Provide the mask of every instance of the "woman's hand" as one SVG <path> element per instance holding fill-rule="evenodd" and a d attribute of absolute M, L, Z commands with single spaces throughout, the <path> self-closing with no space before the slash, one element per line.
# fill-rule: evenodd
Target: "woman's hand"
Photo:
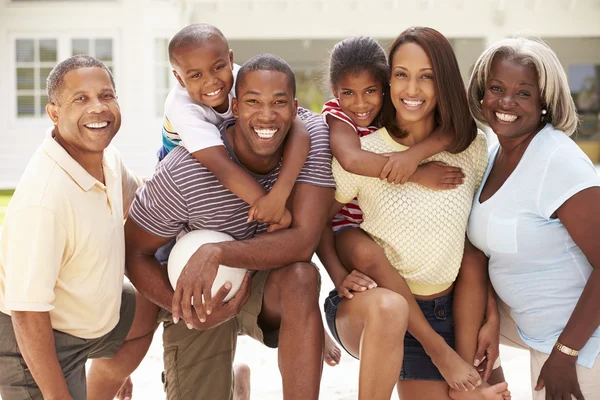
<path fill-rule="evenodd" d="M 435 161 L 423 164 L 418 167 L 411 180 L 411 181 L 419 184 L 433 190 L 447 190 L 454 189 L 464 183 L 465 176 L 461 169 L 457 167 L 454 167 L 442 162 Z"/>
<path fill-rule="evenodd" d="M 577 377 L 576 366 L 577 357 L 570 356 L 562 353 L 554 349 L 542 367 L 535 390 L 539 391 L 546 387 L 546 399 L 571 399 L 572 395 L 578 400 L 585 400 L 580 388 Z"/>
<path fill-rule="evenodd" d="M 369 289 L 375 288 L 378 285 L 371 278 L 359 271 L 354 270 L 347 275 L 341 283 L 336 285 L 339 297 L 344 297 L 350 299 L 354 298 L 351 291 L 359 292 L 363 292 Z"/>
<path fill-rule="evenodd" d="M 499 356 L 499 339 L 500 325 L 497 317 L 486 321 L 479 331 L 478 338 L 478 344 L 476 354 L 475 353 L 474 365 L 480 373 L 484 382 L 486 383 L 492 371 L 494 363 Z"/>

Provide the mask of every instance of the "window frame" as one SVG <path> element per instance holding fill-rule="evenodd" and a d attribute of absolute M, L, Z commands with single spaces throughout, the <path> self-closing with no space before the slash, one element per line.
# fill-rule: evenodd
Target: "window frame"
<path fill-rule="evenodd" d="M 153 114 L 155 118 L 163 118 L 164 114 L 164 101 L 171 89 L 177 82 L 175 77 L 172 72 L 172 68 L 168 59 L 162 61 L 158 61 L 157 40 L 165 40 L 167 47 L 165 53 L 168 58 L 168 44 L 172 35 L 162 35 L 152 37 L 152 58 L 154 66 L 152 73 L 154 85 L 153 86 L 153 101 L 152 101 L 154 113 Z M 168 67 L 169 73 L 168 84 L 166 88 L 158 88 L 159 77 L 158 66 L 159 62 L 162 64 L 161 67 Z M 158 98 L 164 90 L 164 94 L 162 102 L 163 106 L 158 107 L 159 102 Z"/>
<path fill-rule="evenodd" d="M 16 58 L 17 44 L 17 40 L 34 40 L 36 44 L 41 40 L 49 39 L 57 41 L 57 63 L 64 60 L 72 55 L 72 39 L 85 39 L 89 40 L 98 39 L 112 39 L 112 62 L 110 63 L 115 79 L 116 85 L 120 79 L 120 51 L 121 39 L 116 29 L 105 31 L 75 31 L 51 33 L 47 31 L 36 32 L 32 31 L 14 32 L 9 34 L 8 55 L 9 53 L 7 66 L 10 73 L 7 90 L 8 104 L 8 115 L 9 127 L 16 125 L 20 127 L 24 125 L 40 125 L 47 126 L 50 120 L 44 112 L 37 116 L 18 116 L 17 98 L 18 94 L 17 85 L 17 62 Z M 42 96 L 40 93 L 35 96 Z"/>

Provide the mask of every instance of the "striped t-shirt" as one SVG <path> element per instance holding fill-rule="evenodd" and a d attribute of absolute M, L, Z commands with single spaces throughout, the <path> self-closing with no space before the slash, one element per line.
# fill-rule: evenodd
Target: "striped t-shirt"
<path fill-rule="evenodd" d="M 363 220 L 363 213 L 359 206 L 356 198 L 344 206 L 332 220 L 332 230 L 337 231 L 344 227 L 359 227 Z M 369 135 L 378 129 L 377 127 L 373 126 L 366 127 L 366 128 L 356 125 L 352 119 L 343 112 L 337 99 L 331 99 L 324 104 L 322 111 L 323 117 L 325 121 L 328 114 L 350 125 L 357 133 L 361 137 Z"/>
<path fill-rule="evenodd" d="M 168 238 L 177 236 L 180 232 L 201 229 L 215 230 L 229 234 L 237 240 L 244 240 L 266 231 L 268 225 L 254 221 L 248 224 L 247 219 L 250 206 L 223 186 L 209 170 L 200 163 L 182 146 L 178 146 L 158 165 L 154 174 L 138 192 L 130 210 L 130 218 L 145 230 L 158 236 Z M 309 154 L 296 182 L 331 188 L 335 188 L 331 167 L 331 153 L 329 147 L 329 134 L 327 126 L 319 115 L 300 108 L 297 115 L 304 123 L 311 137 L 311 146 Z M 282 162 L 268 175 L 258 175 L 248 171 L 266 190 L 270 190 L 277 179 Z M 220 129 L 223 141 L 234 162 L 240 163 L 227 140 L 225 130 L 236 121 L 232 120 L 223 124 Z"/>

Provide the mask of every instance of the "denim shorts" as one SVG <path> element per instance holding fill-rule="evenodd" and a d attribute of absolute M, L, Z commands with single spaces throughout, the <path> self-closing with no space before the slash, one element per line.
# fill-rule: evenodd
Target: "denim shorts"
<path fill-rule="evenodd" d="M 444 379 L 418 340 L 413 337 L 409 332 L 406 332 L 404 339 L 404 358 L 399 380 L 421 380 L 444 381 Z M 432 327 L 446 342 L 451 348 L 455 348 L 454 324 L 452 308 L 452 303 L 453 295 L 451 294 L 439 297 L 432 300 L 416 300 L 425 317 Z M 337 332 L 335 321 L 338 307 L 341 301 L 348 301 L 341 298 L 336 290 L 332 290 L 326 299 L 324 306 L 326 321 L 333 338 L 343 347 Z"/>

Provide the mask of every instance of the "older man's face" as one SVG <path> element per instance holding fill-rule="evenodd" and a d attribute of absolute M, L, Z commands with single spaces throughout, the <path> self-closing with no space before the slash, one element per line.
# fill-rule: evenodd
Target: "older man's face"
<path fill-rule="evenodd" d="M 291 83 L 287 75 L 278 71 L 256 70 L 246 74 L 243 83 L 238 87 L 237 99 L 234 99 L 233 111 L 237 118 L 236 122 L 253 152 L 260 156 L 271 156 L 281 149 L 297 112 L 297 101 L 294 97 Z"/>
<path fill-rule="evenodd" d="M 50 104 L 47 108 L 47 112 L 56 125 L 59 135 L 69 146 L 82 153 L 94 153 L 101 152 L 108 146 L 120 127 L 121 121 L 120 109 L 115 92 L 108 74 L 103 68 L 95 67 L 89 67 L 70 71 L 65 75 L 63 89 L 58 95 L 58 104 Z"/>

